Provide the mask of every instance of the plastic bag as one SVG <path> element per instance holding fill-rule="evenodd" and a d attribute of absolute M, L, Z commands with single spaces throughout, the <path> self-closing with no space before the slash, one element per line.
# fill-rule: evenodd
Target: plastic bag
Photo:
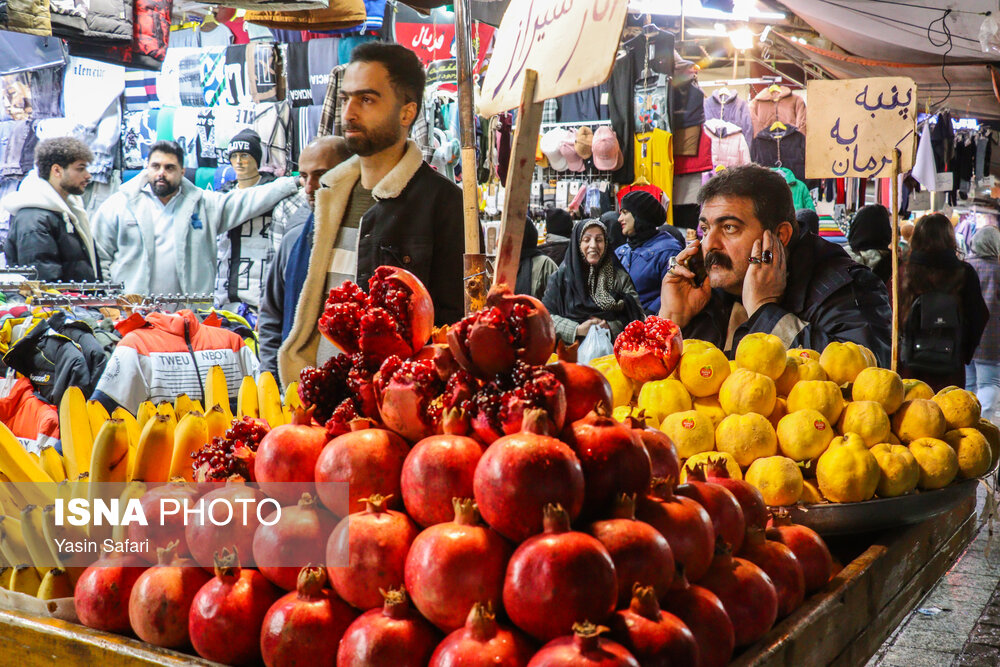
<path fill-rule="evenodd" d="M 1000 26 L 992 16 L 987 16 L 981 25 L 978 37 L 982 52 L 987 53 L 1000 54 Z"/>
<path fill-rule="evenodd" d="M 577 364 L 587 364 L 593 359 L 608 355 L 613 354 L 613 345 L 610 330 L 601 326 L 593 325 L 589 329 L 580 346 L 577 353 Z"/>

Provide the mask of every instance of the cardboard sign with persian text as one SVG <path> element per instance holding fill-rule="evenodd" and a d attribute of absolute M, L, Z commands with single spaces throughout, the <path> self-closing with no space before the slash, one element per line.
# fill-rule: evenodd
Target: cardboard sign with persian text
<path fill-rule="evenodd" d="M 620 0 L 511 0 L 505 13 L 495 40 L 496 47 L 484 80 L 477 111 L 487 117 L 515 108 L 519 105 L 523 86 L 523 72 L 530 68 L 538 72 L 537 102 L 590 88 L 605 81 L 611 72 L 627 12 L 627 3 Z"/>
<path fill-rule="evenodd" d="M 807 85 L 808 111 L 808 128 L 806 138 L 806 178 L 853 177 L 867 178 L 890 176 L 893 149 L 901 150 L 900 169 L 904 173 L 912 168 L 916 143 L 917 90 L 913 80 L 905 77 L 881 77 L 836 81 L 810 81 Z"/>

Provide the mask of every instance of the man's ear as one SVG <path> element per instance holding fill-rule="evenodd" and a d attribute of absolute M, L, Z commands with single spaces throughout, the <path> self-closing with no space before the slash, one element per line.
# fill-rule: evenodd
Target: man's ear
<path fill-rule="evenodd" d="M 401 108 L 400 117 L 400 123 L 410 129 L 414 124 L 418 111 L 418 105 L 414 102 L 405 103 Z"/>
<path fill-rule="evenodd" d="M 783 245 L 787 246 L 792 238 L 794 231 L 792 226 L 789 222 L 785 221 L 779 224 L 775 231 L 777 233 L 778 237 Z"/>

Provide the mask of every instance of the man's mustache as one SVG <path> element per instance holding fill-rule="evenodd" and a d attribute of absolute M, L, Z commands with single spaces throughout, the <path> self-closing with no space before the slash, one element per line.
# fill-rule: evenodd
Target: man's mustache
<path fill-rule="evenodd" d="M 723 252 L 715 250 L 712 250 L 705 254 L 705 263 L 706 269 L 716 266 L 724 269 L 731 270 L 733 267 L 731 259 Z"/>

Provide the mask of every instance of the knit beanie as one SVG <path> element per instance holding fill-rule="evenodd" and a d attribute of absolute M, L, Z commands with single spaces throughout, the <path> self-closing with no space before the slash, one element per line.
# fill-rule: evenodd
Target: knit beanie
<path fill-rule="evenodd" d="M 638 190 L 626 194 L 622 199 L 620 208 L 632 214 L 636 223 L 636 230 L 655 229 L 666 222 L 666 212 L 656 197 L 645 191 Z"/>
<path fill-rule="evenodd" d="M 261 166 L 262 156 L 262 145 L 260 136 L 254 130 L 248 129 L 244 129 L 234 136 L 229 143 L 227 156 L 236 153 L 246 153 L 253 157 L 257 164 L 258 168 Z"/>

